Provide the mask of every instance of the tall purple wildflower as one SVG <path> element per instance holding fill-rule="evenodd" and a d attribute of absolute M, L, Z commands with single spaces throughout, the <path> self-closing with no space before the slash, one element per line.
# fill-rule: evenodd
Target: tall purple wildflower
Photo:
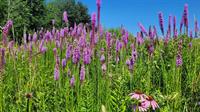
<path fill-rule="evenodd" d="M 53 49 L 54 57 L 57 57 L 57 48 L 55 48 Z"/>
<path fill-rule="evenodd" d="M 107 32 L 106 33 L 106 40 L 107 48 L 109 49 L 111 46 L 111 33 Z"/>
<path fill-rule="evenodd" d="M 66 59 L 64 59 L 66 58 L 62 59 L 62 64 L 63 70 L 66 66 Z"/>
<path fill-rule="evenodd" d="M 173 35 L 175 38 L 176 26 L 176 16 L 174 16 L 173 19 Z"/>
<path fill-rule="evenodd" d="M 87 48 L 84 48 L 83 53 L 83 60 L 84 64 L 90 64 L 91 60 L 92 53 L 90 48 L 89 47 L 85 47 Z"/>
<path fill-rule="evenodd" d="M 79 62 L 81 54 L 80 53 L 80 47 L 76 47 L 73 51 L 73 53 L 72 60 L 74 64 L 77 64 Z"/>
<path fill-rule="evenodd" d="M 98 27 L 98 31 L 99 31 L 100 25 L 100 14 L 101 4 L 101 0 L 96 0 L 97 8 L 98 14 L 97 12 L 98 16 L 97 14 Z"/>
<path fill-rule="evenodd" d="M 63 20 L 66 24 L 68 21 L 68 16 L 67 11 L 64 11 L 63 16 Z"/>
<path fill-rule="evenodd" d="M 44 54 L 47 50 L 47 48 L 43 46 L 41 49 L 41 53 Z"/>
<path fill-rule="evenodd" d="M 60 57 L 58 56 L 56 56 L 56 63 L 58 66 L 59 68 L 60 62 Z"/>
<path fill-rule="evenodd" d="M 92 16 L 91 20 L 92 22 L 92 34 L 90 42 L 91 48 L 95 47 L 94 46 L 94 40 L 95 32 L 96 18 L 96 13 L 93 13 Z"/>
<path fill-rule="evenodd" d="M 13 21 L 12 20 L 8 20 L 6 24 L 2 29 L 2 33 L 3 43 L 5 47 L 7 43 L 7 38 L 9 31 L 13 25 Z"/>
<path fill-rule="evenodd" d="M 55 41 L 56 45 L 56 48 L 61 48 L 61 44 L 59 40 L 57 40 Z"/>
<path fill-rule="evenodd" d="M 80 36 L 82 37 L 79 38 L 79 43 L 78 43 L 81 48 L 84 48 L 85 47 L 87 43 L 86 42 L 86 35 L 84 34 Z"/>
<path fill-rule="evenodd" d="M 119 42 L 121 41 L 117 39 L 116 42 L 116 52 L 119 52 L 122 48 L 122 42 Z"/>
<path fill-rule="evenodd" d="M 31 41 L 30 43 L 29 46 L 30 55 L 32 55 L 33 46 Z"/>
<path fill-rule="evenodd" d="M 197 34 L 199 29 L 198 28 L 198 23 L 196 18 L 195 20 L 195 37 L 197 37 Z"/>
<path fill-rule="evenodd" d="M 155 26 L 153 26 L 154 31 L 153 34 L 154 37 L 157 37 L 157 30 Z"/>
<path fill-rule="evenodd" d="M 99 30 L 100 38 L 102 38 L 104 33 L 104 29 L 103 29 L 102 25 L 100 25 Z"/>
<path fill-rule="evenodd" d="M 170 38 L 170 34 L 168 30 L 164 41 L 165 46 L 166 44 L 167 46 Z"/>
<path fill-rule="evenodd" d="M 190 37 L 192 40 L 193 36 L 193 33 L 191 29 L 190 33 Z"/>
<path fill-rule="evenodd" d="M 171 36 L 171 26 L 172 20 L 172 16 L 170 14 L 168 24 L 168 31 L 170 38 Z"/>
<path fill-rule="evenodd" d="M 62 38 L 65 37 L 65 30 L 63 29 L 60 30 L 60 35 Z"/>
<path fill-rule="evenodd" d="M 4 66 L 6 64 L 5 55 L 5 49 L 3 48 L 0 49 L 1 53 L 1 62 L 2 60 L 1 66 Z"/>
<path fill-rule="evenodd" d="M 36 43 L 37 41 L 37 35 L 36 31 L 33 35 L 33 42 Z"/>
<path fill-rule="evenodd" d="M 70 80 L 70 86 L 72 87 L 76 86 L 74 85 L 75 83 L 75 78 L 73 74 L 72 77 Z"/>
<path fill-rule="evenodd" d="M 8 46 L 10 52 L 12 50 L 14 45 L 14 41 L 10 41 L 8 45 Z"/>
<path fill-rule="evenodd" d="M 149 28 L 149 36 L 151 41 L 153 41 L 154 37 L 154 35 L 151 25 Z"/>
<path fill-rule="evenodd" d="M 178 44 L 178 52 L 176 58 L 176 66 L 178 67 L 182 66 L 183 63 L 182 58 L 182 39 L 181 39 Z"/>
<path fill-rule="evenodd" d="M 127 32 L 126 30 L 124 35 L 122 35 L 122 39 L 125 46 L 126 47 L 128 43 L 128 39 L 129 35 L 128 30 Z"/>
<path fill-rule="evenodd" d="M 44 41 L 46 40 L 42 39 L 39 46 L 39 50 L 41 53 L 43 46 L 44 48 Z"/>
<path fill-rule="evenodd" d="M 140 23 L 138 23 L 138 25 L 143 33 L 147 36 L 148 36 L 147 32 L 144 26 Z"/>
<path fill-rule="evenodd" d="M 85 66 L 83 65 L 81 66 L 80 75 L 80 80 L 82 83 L 85 79 Z"/>
<path fill-rule="evenodd" d="M 160 11 L 158 15 L 159 19 L 159 23 L 162 34 L 164 37 L 164 26 L 163 13 L 161 12 Z"/>
<path fill-rule="evenodd" d="M 127 65 L 129 70 L 132 72 L 133 71 L 135 62 L 137 58 L 137 52 L 133 44 L 131 45 L 132 49 L 132 53 L 130 59 L 127 59 L 126 62 Z"/>
<path fill-rule="evenodd" d="M 185 4 L 184 6 L 184 10 L 183 14 L 184 18 L 184 24 L 186 28 L 186 35 L 188 32 L 188 4 Z"/>
<path fill-rule="evenodd" d="M 177 39 L 178 37 L 178 32 L 176 28 L 174 35 L 174 39 Z"/>
<path fill-rule="evenodd" d="M 182 66 L 182 62 L 183 64 L 182 59 L 182 58 L 181 54 L 178 54 L 176 58 L 176 66 L 178 67 Z"/>
<path fill-rule="evenodd" d="M 140 32 L 137 32 L 137 41 L 138 45 L 142 45 L 144 42 L 143 38 L 142 37 Z"/>
<path fill-rule="evenodd" d="M 150 56 L 152 56 L 154 52 L 154 46 L 155 45 L 151 44 L 148 46 L 148 51 Z"/>
<path fill-rule="evenodd" d="M 72 45 L 68 45 L 68 46 L 66 50 L 66 60 L 70 59 L 70 58 L 72 54 L 73 46 Z"/>
<path fill-rule="evenodd" d="M 55 81 L 59 80 L 60 73 L 58 65 L 56 65 L 54 69 L 54 80 L 57 80 Z"/>
<path fill-rule="evenodd" d="M 51 32 L 47 31 L 45 34 L 45 38 L 47 42 L 51 40 L 50 39 L 52 38 Z"/>

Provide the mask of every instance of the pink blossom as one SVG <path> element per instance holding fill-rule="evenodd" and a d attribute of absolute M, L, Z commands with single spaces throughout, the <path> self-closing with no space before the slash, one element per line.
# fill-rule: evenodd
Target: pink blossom
<path fill-rule="evenodd" d="M 142 104 L 140 105 L 142 105 L 146 108 L 152 107 L 153 111 L 154 110 L 157 108 L 159 108 L 159 106 L 155 100 L 154 101 L 153 97 L 149 96 L 147 97 L 146 98 L 146 99 L 142 101 Z"/>
<path fill-rule="evenodd" d="M 139 91 L 135 91 L 135 92 L 129 94 L 131 98 L 131 99 L 144 100 L 147 96 L 143 93 Z"/>

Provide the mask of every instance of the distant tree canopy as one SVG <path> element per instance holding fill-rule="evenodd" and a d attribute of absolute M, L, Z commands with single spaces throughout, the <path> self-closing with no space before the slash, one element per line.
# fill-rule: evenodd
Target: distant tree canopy
<path fill-rule="evenodd" d="M 11 38 L 15 38 L 16 40 L 21 41 L 23 34 L 25 28 L 27 33 L 30 33 L 34 31 L 40 30 L 41 27 L 48 28 L 52 27 L 52 19 L 54 19 L 56 24 L 55 24 L 57 28 L 64 26 L 63 19 L 62 21 L 63 12 L 67 10 L 69 22 L 69 26 L 73 26 L 75 22 L 76 23 L 90 23 L 90 16 L 88 13 L 88 8 L 81 3 L 74 0 L 51 0 L 53 1 L 47 3 L 46 0 L 0 0 L 0 26 L 4 26 L 7 20 L 11 19 L 12 20 L 14 25 L 13 29 L 14 33 L 12 33 Z"/>
<path fill-rule="evenodd" d="M 46 22 L 50 22 L 53 18 L 55 20 L 56 24 L 56 26 L 62 26 L 63 24 L 62 15 L 63 17 L 63 12 L 66 11 L 67 11 L 68 14 L 69 26 L 73 26 L 75 22 L 76 23 L 89 23 L 90 21 L 90 15 L 88 15 L 88 8 L 81 3 L 82 2 L 77 2 L 74 0 L 56 0 L 54 1 L 53 1 L 49 3 L 48 2 L 47 9 L 47 15 L 46 20 L 47 18 Z M 47 23 L 46 25 L 48 25 Z"/>

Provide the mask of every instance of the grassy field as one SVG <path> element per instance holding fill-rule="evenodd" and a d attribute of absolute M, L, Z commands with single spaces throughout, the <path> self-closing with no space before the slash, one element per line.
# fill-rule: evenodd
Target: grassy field
<path fill-rule="evenodd" d="M 200 38 L 194 38 L 191 33 L 187 36 L 188 23 L 185 8 L 184 11 L 184 24 L 182 23 L 184 32 L 177 34 L 177 30 L 173 30 L 169 29 L 165 37 L 158 36 L 155 26 L 147 32 L 143 26 L 139 24 L 140 31 L 135 38 L 128 31 L 124 29 L 106 31 L 98 24 L 96 27 L 96 15 L 92 14 L 92 20 L 91 29 L 82 24 L 76 25 L 72 28 L 68 28 L 67 25 L 63 28 L 57 28 L 53 27 L 46 30 L 42 30 L 29 35 L 25 35 L 22 44 L 12 41 L 8 42 L 9 32 L 12 27 L 12 21 L 8 21 L 6 25 L 2 28 L 2 42 L 0 46 L 0 112 L 91 112 L 136 112 L 140 111 L 177 112 L 200 112 Z M 161 32 L 164 34 L 162 13 L 159 13 Z"/>

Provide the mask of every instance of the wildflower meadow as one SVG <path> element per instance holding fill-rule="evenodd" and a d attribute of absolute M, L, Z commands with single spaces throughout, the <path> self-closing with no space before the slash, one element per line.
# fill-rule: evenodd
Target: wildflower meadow
<path fill-rule="evenodd" d="M 64 25 L 60 29 L 55 26 L 55 20 L 51 20 L 51 28 L 43 29 L 27 34 L 25 29 L 21 45 L 14 40 L 8 38 L 15 33 L 15 21 L 10 19 L 1 27 L 0 58 L 0 111 L 3 112 L 141 112 L 145 111 L 150 112 L 200 112 L 200 49 L 199 28 L 197 18 L 194 22 L 188 20 L 189 13 L 187 4 L 183 5 L 183 10 L 181 23 L 177 23 L 176 16 L 169 16 L 168 20 L 163 19 L 164 14 L 160 11 L 155 19 L 158 20 L 159 26 L 150 26 L 146 29 L 142 23 L 138 23 L 138 33 L 134 36 L 129 31 L 122 27 L 119 29 L 113 30 L 105 29 L 101 24 L 101 1 L 97 0 L 96 3 L 97 12 L 91 13 L 91 24 L 75 23 L 73 27 L 69 27 L 68 12 L 63 10 L 62 21 Z M 189 24 L 194 24 L 194 30 L 189 30 Z M 168 25 L 167 29 L 163 26 L 166 24 Z"/>

